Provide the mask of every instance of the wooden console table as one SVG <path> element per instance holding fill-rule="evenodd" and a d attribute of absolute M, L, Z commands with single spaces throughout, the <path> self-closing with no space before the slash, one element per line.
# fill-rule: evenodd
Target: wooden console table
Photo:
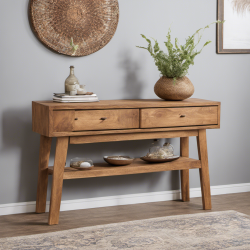
<path fill-rule="evenodd" d="M 41 134 L 40 144 L 38 186 L 37 190 L 36 213 L 45 213 L 48 175 L 53 175 L 48 225 L 58 224 L 63 182 L 64 179 L 72 179 L 133 174 L 156 172 L 172 170 L 181 170 L 181 192 L 183 201 L 189 201 L 189 169 L 199 169 L 202 194 L 203 209 L 211 209 L 211 198 L 206 137 L 206 129 L 220 128 L 220 102 L 209 101 L 191 98 L 183 101 L 166 101 L 158 99 L 146 100 L 109 100 L 92 103 L 57 103 L 50 101 L 38 101 L 32 103 L 32 125 L 33 131 Z M 81 171 L 65 167 L 68 144 L 78 144 L 104 142 L 151 139 L 160 138 L 173 138 L 180 137 L 181 157 L 177 160 L 172 162 L 157 164 L 148 164 L 139 159 L 130 165 L 118 167 L 113 167 L 103 163 L 99 164 L 95 163 L 95 167 L 91 170 Z M 189 158 L 189 136 L 196 136 L 198 145 L 199 160 Z M 56 149 L 54 163 L 54 167 L 48 167 L 51 144 L 52 137 L 57 137 Z"/>

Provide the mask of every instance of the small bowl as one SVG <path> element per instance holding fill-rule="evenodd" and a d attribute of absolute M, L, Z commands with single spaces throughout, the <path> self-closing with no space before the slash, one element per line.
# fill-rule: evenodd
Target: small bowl
<path fill-rule="evenodd" d="M 152 158 L 144 156 L 145 157 L 141 157 L 139 158 L 147 162 L 152 163 L 159 163 L 170 162 L 176 160 L 180 158 L 180 156 L 174 156 L 176 155 L 166 158 L 162 159 L 156 158 Z"/>
<path fill-rule="evenodd" d="M 112 165 L 118 166 L 122 166 L 131 164 L 133 162 L 134 158 L 130 158 L 129 156 L 104 156 L 103 159 L 108 163 Z M 122 157 L 122 159 L 117 159 L 120 157 Z"/>

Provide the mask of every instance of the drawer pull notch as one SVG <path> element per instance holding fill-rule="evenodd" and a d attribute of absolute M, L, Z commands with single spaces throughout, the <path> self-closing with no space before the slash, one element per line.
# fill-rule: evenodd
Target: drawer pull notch
<path fill-rule="evenodd" d="M 102 117 L 102 118 L 99 119 L 101 120 L 106 120 L 107 118 L 106 117 Z"/>
<path fill-rule="evenodd" d="M 181 118 L 187 116 L 185 115 L 180 115 Z"/>

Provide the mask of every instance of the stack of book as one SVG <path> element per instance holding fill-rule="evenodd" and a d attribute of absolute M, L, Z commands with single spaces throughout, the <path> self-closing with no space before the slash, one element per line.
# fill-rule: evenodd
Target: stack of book
<path fill-rule="evenodd" d="M 63 93 L 54 93 L 53 100 L 54 102 L 67 103 L 88 102 L 98 102 L 99 100 L 96 94 L 91 93 L 82 95 L 73 95 L 73 96 Z"/>

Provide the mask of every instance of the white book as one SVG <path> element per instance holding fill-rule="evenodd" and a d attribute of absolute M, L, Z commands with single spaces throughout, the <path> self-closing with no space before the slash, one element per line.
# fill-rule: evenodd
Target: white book
<path fill-rule="evenodd" d="M 91 97 L 92 96 L 81 98 L 83 97 L 71 98 L 62 98 L 54 96 L 53 99 L 53 100 L 66 101 L 74 101 L 72 100 L 77 101 L 91 100 L 95 100 L 97 99 L 98 101 L 98 97 L 97 96 Z"/>
<path fill-rule="evenodd" d="M 57 99 L 53 99 L 54 102 L 67 103 L 74 103 L 89 102 L 99 102 L 99 99 L 97 98 L 93 99 L 95 98 L 91 98 L 91 99 L 75 100 L 65 100 Z"/>
<path fill-rule="evenodd" d="M 96 94 L 88 95 L 73 95 L 73 96 L 65 94 L 61 93 L 63 94 L 58 93 L 54 93 L 54 96 L 62 99 L 68 98 L 72 99 L 79 98 L 86 98 L 93 97 L 97 97 L 97 96 Z"/>

